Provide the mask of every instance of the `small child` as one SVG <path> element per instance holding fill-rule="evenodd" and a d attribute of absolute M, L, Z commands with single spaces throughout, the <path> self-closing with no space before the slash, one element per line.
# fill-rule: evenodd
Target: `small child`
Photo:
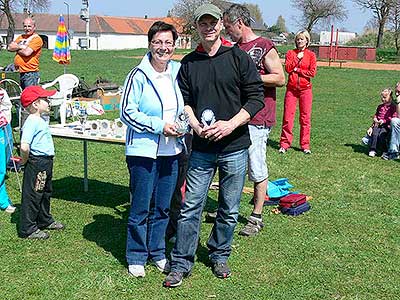
<path fill-rule="evenodd" d="M 54 148 L 52 137 L 47 122 L 40 116 L 44 113 L 48 113 L 50 108 L 48 97 L 54 95 L 56 91 L 49 91 L 45 90 L 39 86 L 29 86 L 22 91 L 21 98 L 21 104 L 26 109 L 29 114 L 22 128 L 21 149 L 22 162 L 25 166 L 23 181 L 20 218 L 19 236 L 23 238 L 34 239 L 45 239 L 49 238 L 49 234 L 41 229 L 60 230 L 65 229 L 62 223 L 55 221 L 50 213 L 50 199 L 52 191 L 52 176 Z"/>
<path fill-rule="evenodd" d="M 390 131 L 390 122 L 392 118 L 396 116 L 396 106 L 392 102 L 392 98 L 393 92 L 389 87 L 381 91 L 381 98 L 382 104 L 378 105 L 376 112 L 374 116 L 372 125 L 367 131 L 367 135 L 370 137 L 369 142 L 369 157 L 375 157 L 378 146 L 386 147 L 386 140 L 387 136 Z"/>
<path fill-rule="evenodd" d="M 11 109 L 12 105 L 10 100 L 5 90 L 0 88 L 0 209 L 8 213 L 14 213 L 16 208 L 12 204 L 6 190 L 5 180 L 6 172 L 6 166 L 13 147 L 11 141 L 12 141 L 11 128 L 10 121 L 11 123 Z"/>

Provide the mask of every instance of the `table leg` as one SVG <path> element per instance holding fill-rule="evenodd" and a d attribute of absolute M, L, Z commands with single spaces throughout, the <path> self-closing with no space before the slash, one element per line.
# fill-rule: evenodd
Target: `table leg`
<path fill-rule="evenodd" d="M 84 164 L 84 177 L 83 181 L 84 185 L 84 192 L 88 192 L 88 160 L 87 155 L 88 157 L 87 150 L 87 142 L 85 139 L 83 142 L 83 146 Z"/>

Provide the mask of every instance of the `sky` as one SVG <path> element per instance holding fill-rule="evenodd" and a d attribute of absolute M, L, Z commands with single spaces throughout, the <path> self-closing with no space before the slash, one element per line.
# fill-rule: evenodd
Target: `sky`
<path fill-rule="evenodd" d="M 89 8 L 90 14 L 114 16 L 126 16 L 143 17 L 146 15 L 149 17 L 159 17 L 166 16 L 168 11 L 174 6 L 176 0 L 108 0 L 89 0 Z M 269 26 L 275 24 L 279 15 L 283 16 L 289 31 L 295 32 L 301 29 L 297 24 L 295 20 L 299 14 L 297 10 L 291 5 L 290 0 L 248 0 L 240 1 L 238 3 L 246 2 L 257 4 L 262 12 L 264 21 Z M 372 16 L 370 13 L 361 11 L 351 0 L 344 0 L 345 6 L 348 12 L 348 19 L 343 22 L 334 24 L 335 29 L 342 28 L 352 32 L 362 33 L 365 26 Z M 61 14 L 67 15 L 67 7 L 69 7 L 70 14 L 79 14 L 82 4 L 82 0 L 51 0 L 51 4 L 50 13 Z"/>

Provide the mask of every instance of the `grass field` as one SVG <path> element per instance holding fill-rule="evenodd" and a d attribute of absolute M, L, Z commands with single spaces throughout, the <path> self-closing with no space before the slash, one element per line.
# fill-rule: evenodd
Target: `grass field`
<path fill-rule="evenodd" d="M 266 228 L 255 238 L 244 238 L 237 235 L 238 230 L 243 227 L 251 210 L 250 195 L 243 195 L 239 223 L 235 235 L 230 263 L 233 273 L 229 280 L 216 279 L 211 272 L 207 256 L 206 241 L 211 228 L 210 224 L 203 224 L 193 275 L 178 289 L 169 290 L 162 288 L 163 275 L 151 266 L 146 267 L 146 278 L 137 279 L 127 276 L 125 257 L 126 224 L 129 207 L 128 194 L 128 179 L 123 146 L 89 143 L 89 193 L 83 193 L 82 143 L 55 138 L 56 154 L 54 172 L 54 190 L 52 209 L 53 216 L 68 225 L 64 232 L 52 232 L 49 241 L 31 241 L 19 239 L 16 233 L 19 217 L 18 209 L 12 216 L 0 212 L 0 299 L 20 300 L 123 299 L 309 299 L 356 300 L 399 299 L 400 289 L 398 275 L 400 268 L 400 183 L 399 161 L 384 161 L 379 158 L 369 158 L 360 141 L 371 121 L 371 117 L 379 101 L 379 91 L 384 87 L 393 86 L 400 77 L 400 72 L 326 68 L 320 68 L 314 82 L 314 99 L 312 129 L 312 155 L 306 157 L 298 148 L 298 128 L 296 124 L 294 148 L 285 155 L 278 155 L 278 149 L 284 88 L 278 91 L 278 123 L 272 134 L 267 152 L 271 180 L 286 176 L 297 190 L 312 196 L 312 210 L 299 217 L 290 217 L 270 214 L 267 207 L 264 216 Z M 100 75 L 121 85 L 129 70 L 139 62 L 133 58 L 144 51 L 72 52 L 73 61 L 68 70 L 91 83 Z M 42 79 L 47 81 L 62 73 L 64 68 L 51 61 L 51 51 L 44 51 L 42 59 Z M 9 194 L 19 210 L 20 196 L 14 174 L 10 173 L 7 182 Z M 11 61 L 12 55 L 3 51 L 0 55 L 0 64 L 4 65 Z M 210 207 L 215 205 L 216 193 L 210 192 Z M 108 113 L 105 117 L 114 118 L 118 113 Z"/>

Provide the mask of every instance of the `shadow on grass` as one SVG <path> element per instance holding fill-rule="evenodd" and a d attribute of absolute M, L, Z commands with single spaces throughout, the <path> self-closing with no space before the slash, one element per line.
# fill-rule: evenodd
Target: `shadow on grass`
<path fill-rule="evenodd" d="M 94 221 L 86 225 L 83 229 L 83 237 L 88 240 L 97 243 L 95 244 L 113 255 L 122 265 L 127 265 L 125 257 L 126 245 L 127 220 L 129 212 L 130 205 L 126 205 L 124 205 L 125 210 L 115 210 L 121 217 L 117 217 L 106 214 L 99 214 L 93 216 Z"/>
<path fill-rule="evenodd" d="M 368 150 L 367 151 L 367 146 L 362 145 L 358 144 L 353 144 L 345 143 L 347 144 L 343 144 L 345 145 L 343 146 L 350 147 L 352 148 L 354 152 L 358 153 L 362 153 L 366 154 Z"/>
<path fill-rule="evenodd" d="M 279 150 L 280 147 L 279 142 L 280 141 L 271 140 L 273 139 L 268 139 L 268 146 L 277 150 Z"/>
<path fill-rule="evenodd" d="M 70 176 L 61 179 L 53 180 L 53 191 L 52 198 L 57 198 L 70 201 L 99 206 L 109 207 L 113 208 L 119 205 L 129 202 L 129 191 L 128 187 L 111 183 L 88 179 L 89 192 L 83 192 L 83 178 Z"/>
<path fill-rule="evenodd" d="M 126 243 L 127 223 L 130 207 L 129 203 L 122 207 L 122 210 L 115 210 L 119 217 L 114 216 L 107 214 L 100 214 L 92 216 L 94 220 L 83 228 L 83 236 L 86 240 L 94 242 L 97 246 L 102 248 L 107 252 L 108 252 L 119 261 L 121 265 L 127 266 L 126 257 Z M 198 262 L 210 267 L 211 265 L 208 258 L 208 249 L 199 242 L 196 253 Z M 166 248 L 167 256 L 172 250 L 174 244 L 170 242 L 166 242 Z"/>

